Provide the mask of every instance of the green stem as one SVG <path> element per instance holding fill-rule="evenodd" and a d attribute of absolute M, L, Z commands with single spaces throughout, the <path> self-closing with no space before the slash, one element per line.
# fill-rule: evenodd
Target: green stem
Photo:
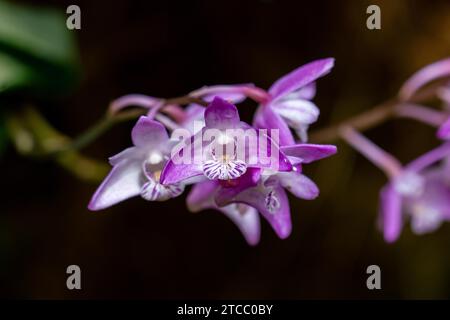
<path fill-rule="evenodd" d="M 105 116 L 79 136 L 71 141 L 71 143 L 65 145 L 63 149 L 57 151 L 79 150 L 87 146 L 110 129 L 117 124 L 135 119 L 142 115 L 146 114 L 149 110 L 145 109 L 139 109 L 137 110 L 132 110 L 124 111 L 112 115 L 108 112 Z M 202 99 L 188 96 L 183 96 L 165 100 L 160 109 L 163 109 L 164 105 L 178 104 L 183 105 L 193 103 L 205 106 L 208 104 Z"/>
<path fill-rule="evenodd" d="M 107 164 L 85 156 L 81 154 L 76 150 L 68 149 L 62 150 L 69 144 L 71 140 L 51 126 L 43 116 L 34 107 L 27 107 L 22 110 L 13 114 L 8 115 L 7 120 L 7 129 L 18 152 L 26 156 L 45 160 L 50 159 L 65 169 L 78 178 L 90 182 L 97 183 L 101 181 L 108 172 L 110 168 Z"/>
<path fill-rule="evenodd" d="M 69 143 L 64 146 L 63 149 L 57 151 L 60 152 L 70 150 L 79 150 L 87 146 L 110 129 L 117 124 L 135 119 L 141 115 L 145 114 L 147 110 L 132 110 L 126 111 L 116 115 L 106 115 L 97 122 L 83 133 Z"/>

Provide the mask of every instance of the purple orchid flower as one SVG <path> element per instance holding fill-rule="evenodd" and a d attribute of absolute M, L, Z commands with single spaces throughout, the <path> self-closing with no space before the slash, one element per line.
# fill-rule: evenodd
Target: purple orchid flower
<path fill-rule="evenodd" d="M 240 145 L 235 136 L 229 135 L 227 130 L 252 130 L 252 127 L 240 120 L 238 112 L 235 106 L 219 97 L 215 97 L 209 106 L 204 111 L 205 126 L 192 137 L 187 137 L 184 141 L 184 146 L 169 160 L 164 169 L 161 176 L 161 182 L 167 184 L 177 183 L 195 177 L 203 176 L 212 180 L 229 180 L 238 178 L 245 173 L 248 167 L 259 167 L 269 169 L 275 169 L 272 162 L 266 164 L 261 161 L 258 149 L 260 144 L 259 140 L 255 150 L 244 141 L 244 145 Z M 267 154 L 273 155 L 277 155 L 276 171 L 290 171 L 292 166 L 288 159 L 278 148 L 270 137 L 266 135 L 262 138 L 266 140 L 267 149 Z M 210 131 L 217 133 L 217 139 L 210 141 L 204 139 L 204 136 Z M 182 163 L 173 159 L 176 157 L 183 158 L 184 154 L 188 156 L 189 163 Z M 220 150 L 224 146 L 229 146 L 232 152 L 224 153 Z M 239 146 L 246 151 L 240 154 L 238 152 L 234 152 Z"/>
<path fill-rule="evenodd" d="M 162 99 L 138 95 L 129 95 L 116 100 L 109 109 L 114 113 L 129 105 L 136 105 L 149 109 L 148 117 L 141 117 L 132 132 L 134 146 L 109 159 L 114 168 L 95 193 L 89 205 L 90 210 L 99 210 L 139 194 L 147 200 L 166 200 L 182 193 L 185 185 L 195 183 L 187 198 L 187 207 L 194 212 L 206 209 L 215 209 L 222 212 L 236 224 L 250 245 L 258 244 L 260 237 L 260 220 L 258 212 L 267 220 L 280 238 L 288 237 L 292 228 L 288 199 L 285 188 L 301 199 L 314 199 L 319 193 L 318 187 L 302 173 L 302 165 L 327 157 L 337 152 L 335 146 L 304 144 L 296 144 L 289 130 L 288 125 L 306 134 L 307 126 L 318 118 L 318 108 L 309 101 L 316 93 L 313 81 L 330 70 L 334 60 L 326 59 L 302 67 L 276 82 L 268 92 L 249 84 L 228 86 L 224 85 L 206 87 L 193 91 L 189 95 L 211 103 L 206 108 L 192 103 L 184 110 L 178 105 L 166 105 Z M 263 103 L 259 111 L 275 112 L 276 119 L 284 119 L 279 123 L 255 122 L 260 130 L 256 134 L 256 147 L 235 136 L 228 136 L 228 130 L 257 130 L 241 120 L 234 104 L 242 101 L 247 97 Z M 170 141 L 162 124 L 173 130 L 182 128 L 189 133 L 181 137 L 182 147 L 177 149 L 180 144 L 176 137 Z M 179 163 L 174 158 L 185 156 L 201 159 L 197 162 Z M 201 139 L 210 129 L 218 133 L 213 140 Z M 266 156 L 276 159 L 275 163 L 264 161 L 259 149 L 264 149 Z M 244 141 L 244 156 L 235 150 Z M 160 112 L 168 114 L 176 123 L 165 117 Z M 278 144 L 276 133 L 277 129 L 281 132 Z M 224 148 L 233 152 L 229 153 L 218 152 Z M 151 120 L 156 117 L 161 123 Z M 273 134 L 266 129 L 275 129 Z M 200 138 L 200 144 L 195 142 Z"/>
<path fill-rule="evenodd" d="M 437 137 L 444 140 L 450 139 L 450 82 L 447 82 L 436 89 L 436 94 L 444 102 L 444 111 L 438 111 L 424 106 L 416 105 L 409 103 L 403 103 L 397 108 L 399 115 L 415 119 L 433 126 L 438 127 Z M 450 58 L 446 58 L 426 66 L 415 73 L 405 82 L 399 92 L 399 97 L 401 101 L 407 101 L 413 97 L 419 90 L 434 81 L 450 77 Z"/>
<path fill-rule="evenodd" d="M 239 228 L 250 245 L 258 244 L 260 233 L 260 224 L 257 215 L 258 210 L 269 223 L 280 238 L 284 239 L 290 235 L 292 227 L 289 204 L 285 188 L 295 196 L 302 199 L 311 200 L 318 196 L 319 190 L 315 183 L 302 174 L 302 163 L 309 163 L 326 157 L 336 152 L 336 148 L 323 148 L 319 145 L 319 150 L 310 145 L 303 145 L 295 149 L 295 164 L 290 172 L 267 173 L 263 168 L 249 168 L 245 174 L 234 180 L 222 181 L 205 181 L 195 185 L 187 199 L 188 208 L 194 212 L 205 209 L 217 209 L 228 215 Z"/>
<path fill-rule="evenodd" d="M 260 235 L 260 227 L 258 211 L 265 217 L 280 238 L 286 238 L 291 232 L 291 222 L 289 205 L 287 195 L 284 188 L 290 190 L 295 196 L 305 199 L 314 199 L 319 193 L 317 186 L 308 178 L 302 174 L 302 165 L 331 155 L 336 152 L 336 146 L 327 146 L 307 144 L 298 144 L 280 148 L 276 150 L 280 155 L 280 163 L 287 165 L 274 171 L 269 167 L 259 165 L 249 166 L 240 172 L 234 172 L 232 167 L 226 167 L 227 175 L 211 174 L 212 169 L 208 161 L 198 164 L 176 164 L 170 159 L 161 176 L 161 182 L 166 183 L 182 182 L 193 177 L 208 177 L 203 181 L 195 180 L 195 184 L 187 199 L 187 205 L 190 210 L 195 212 L 205 209 L 215 209 L 221 211 L 233 221 L 239 228 L 250 245 L 258 243 Z M 201 118 L 204 114 L 204 126 L 197 132 L 190 130 L 196 134 L 202 134 L 208 129 L 248 128 L 249 126 L 239 120 L 237 109 L 229 103 L 216 97 L 206 109 L 198 106 L 192 106 L 188 107 L 189 120 L 184 123 L 185 127 L 192 128 L 192 120 Z M 190 137 L 187 146 L 183 151 L 192 155 L 195 151 Z"/>
<path fill-rule="evenodd" d="M 255 115 L 254 124 L 255 128 L 276 128 L 280 130 L 280 145 L 291 145 L 295 143 L 294 138 L 289 128 L 295 129 L 294 130 L 304 143 L 307 141 L 307 130 L 309 126 L 317 120 L 320 112 L 316 105 L 310 101 L 315 95 L 315 85 L 314 81 L 330 72 L 334 64 L 334 59 L 328 57 L 327 59 L 317 60 L 300 67 L 279 79 L 269 88 L 267 98 L 263 100 Z"/>
<path fill-rule="evenodd" d="M 142 115 L 132 130 L 132 139 L 134 146 L 129 148 L 110 158 L 110 163 L 114 167 L 97 190 L 91 200 L 88 207 L 91 210 L 100 210 L 106 208 L 129 198 L 140 195 L 145 199 L 151 201 L 163 201 L 180 195 L 184 189 L 184 185 L 177 183 L 164 185 L 160 183 L 160 175 L 170 153 L 172 143 L 170 141 L 165 128 L 160 123 Z"/>
<path fill-rule="evenodd" d="M 386 242 L 393 242 L 397 240 L 401 232 L 404 218 L 410 217 L 412 229 L 417 235 L 433 231 L 444 221 L 450 219 L 450 167 L 448 166 L 450 158 L 450 142 L 447 142 L 416 159 L 406 166 L 402 166 L 398 160 L 350 127 L 342 128 L 341 133 L 347 142 L 387 174 L 389 181 L 381 190 L 380 220 Z M 436 162 L 443 161 L 443 165 L 439 166 L 433 166 Z"/>
<path fill-rule="evenodd" d="M 389 242 L 393 242 L 398 239 L 402 228 L 404 218 L 409 217 L 411 221 L 411 227 L 414 233 L 419 234 L 429 233 L 437 229 L 443 221 L 450 221 L 450 168 L 448 165 L 450 154 L 450 143 L 447 142 L 423 155 L 404 167 L 397 177 L 393 179 L 382 189 L 381 196 L 381 214 L 385 239 Z M 442 159 L 444 162 L 438 166 L 431 166 Z"/>

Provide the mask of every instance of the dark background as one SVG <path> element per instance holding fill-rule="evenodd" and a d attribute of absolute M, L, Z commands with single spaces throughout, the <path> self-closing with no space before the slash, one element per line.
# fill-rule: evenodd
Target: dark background
<path fill-rule="evenodd" d="M 321 186 L 321 196 L 312 203 L 291 198 L 293 233 L 287 240 L 280 240 L 264 221 L 261 242 L 257 247 L 248 247 L 235 225 L 215 210 L 191 215 L 185 208 L 185 195 L 165 203 L 150 203 L 137 198 L 98 213 L 89 212 L 85 207 L 97 186 L 79 181 L 52 163 L 34 161 L 18 156 L 11 147 L 1 161 L 0 244 L 0 296 L 17 298 L 259 298 L 326 298 L 448 298 L 450 294 L 450 226 L 446 223 L 435 233 L 421 237 L 413 235 L 407 225 L 398 243 L 385 244 L 376 226 L 379 189 L 386 181 L 382 173 L 343 144 L 339 143 L 340 154 L 305 168 L 305 172 Z M 323 114 L 313 130 L 365 110 L 393 96 L 406 78 L 420 67 L 450 54 L 450 3 L 446 1 L 255 1 L 33 1 L 38 5 L 49 4 L 64 11 L 69 4 L 79 4 L 82 12 L 82 29 L 75 32 L 80 47 L 83 77 L 78 89 L 69 96 L 38 106 L 54 126 L 71 136 L 80 133 L 103 114 L 111 100 L 127 93 L 141 93 L 163 97 L 175 97 L 207 84 L 253 82 L 265 89 L 280 76 L 309 61 L 330 56 L 336 58 L 336 66 L 332 73 L 319 81 L 316 101 Z M 432 129 L 411 121 L 395 119 L 366 134 L 404 161 L 408 161 L 437 144 Z M 88 155 L 104 160 L 130 144 L 131 122 L 116 127 L 84 151 Z M 82 291 L 66 290 L 66 266 L 76 264 L 82 268 Z M 380 265 L 382 272 L 382 290 L 369 291 L 366 287 L 366 267 L 372 264 Z M 382 30 L 369 31 L 366 27 L 366 9 L 369 4 L 381 5 Z M 243 117 L 249 119 L 255 106 L 250 102 L 241 107 Z"/>

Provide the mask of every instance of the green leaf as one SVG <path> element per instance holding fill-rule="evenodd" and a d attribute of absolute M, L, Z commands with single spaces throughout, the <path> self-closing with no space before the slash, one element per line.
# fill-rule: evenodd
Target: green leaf
<path fill-rule="evenodd" d="M 2 155 L 7 146 L 8 142 L 8 134 L 6 129 L 6 125 L 4 117 L 1 113 L 0 115 L 0 156 Z"/>
<path fill-rule="evenodd" d="M 7 91 L 21 89 L 27 89 L 40 95 L 63 93 L 75 83 L 78 75 L 78 53 L 74 39 L 74 31 L 67 30 L 66 23 L 66 17 L 63 11 L 53 9 L 37 7 L 28 7 L 7 2 L 0 0 L 0 93 Z"/>
<path fill-rule="evenodd" d="M 30 80 L 31 74 L 29 69 L 24 64 L 17 60 L 4 53 L 0 52 L 0 93 L 14 88 L 21 87 L 25 86 Z"/>

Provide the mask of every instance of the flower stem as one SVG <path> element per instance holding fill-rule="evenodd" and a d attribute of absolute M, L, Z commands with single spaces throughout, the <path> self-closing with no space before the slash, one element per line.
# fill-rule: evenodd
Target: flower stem
<path fill-rule="evenodd" d="M 396 108 L 397 115 L 417 120 L 435 127 L 439 127 L 441 125 L 447 120 L 448 116 L 447 114 L 441 111 L 434 110 L 430 108 L 419 105 L 414 104 L 410 104 L 404 103 L 406 104 L 399 104 Z"/>
<path fill-rule="evenodd" d="M 417 104 L 431 99 L 436 96 L 437 90 L 436 86 L 433 86 L 416 94 L 416 95 L 407 101 L 402 100 L 399 98 L 393 98 L 372 108 L 369 110 L 341 122 L 335 125 L 314 131 L 309 136 L 311 141 L 315 143 L 329 143 L 334 142 L 340 139 L 340 128 L 349 126 L 360 132 L 373 128 L 389 119 L 400 115 L 397 109 L 400 106 L 406 104 Z"/>
<path fill-rule="evenodd" d="M 374 127 L 390 118 L 395 114 L 394 109 L 395 105 L 399 102 L 395 99 L 393 99 L 377 106 L 365 112 L 350 118 L 336 125 L 315 131 L 310 134 L 310 140 L 316 143 L 331 143 L 341 138 L 340 131 L 342 127 L 351 127 L 356 130 L 361 131 L 369 129 Z"/>
<path fill-rule="evenodd" d="M 145 114 L 154 107 L 161 111 L 164 111 L 164 107 L 173 105 L 195 103 L 204 106 L 208 104 L 203 100 L 195 97 L 185 96 L 164 100 L 150 100 L 146 98 L 155 99 L 150 97 L 145 98 L 143 95 L 129 95 L 120 98 L 112 103 L 109 110 L 103 118 L 92 126 L 79 136 L 72 140 L 70 144 L 66 145 L 62 151 L 69 149 L 78 150 L 87 146 L 115 125 L 124 122 L 136 119 L 140 116 Z M 175 124 L 166 117 L 160 114 L 155 113 L 152 116 L 170 126 L 169 130 L 174 130 Z M 134 106 L 141 107 L 141 109 L 135 110 L 126 110 L 119 112 L 117 111 L 129 106 Z"/>
<path fill-rule="evenodd" d="M 398 175 L 402 171 L 402 166 L 400 162 L 394 157 L 361 134 L 351 127 L 349 126 L 344 126 L 339 128 L 340 135 L 345 141 L 362 154 L 375 165 L 385 172 L 388 177 L 392 178 Z"/>
<path fill-rule="evenodd" d="M 7 120 L 7 129 L 10 136 L 17 151 L 23 155 L 39 159 L 50 159 L 71 173 L 78 178 L 85 181 L 97 183 L 103 179 L 110 167 L 103 162 L 92 159 L 81 154 L 77 150 L 69 149 L 61 151 L 66 145 L 70 143 L 70 138 L 64 135 L 51 126 L 43 116 L 34 107 L 26 107 L 25 109 L 8 115 Z"/>
<path fill-rule="evenodd" d="M 83 133 L 69 143 L 63 146 L 63 148 L 59 150 L 56 150 L 56 152 L 60 152 L 68 150 L 79 150 L 87 146 L 115 125 L 119 123 L 129 121 L 135 119 L 140 116 L 145 114 L 147 111 L 140 109 L 138 110 L 133 110 L 123 111 L 115 115 L 107 114 Z"/>

